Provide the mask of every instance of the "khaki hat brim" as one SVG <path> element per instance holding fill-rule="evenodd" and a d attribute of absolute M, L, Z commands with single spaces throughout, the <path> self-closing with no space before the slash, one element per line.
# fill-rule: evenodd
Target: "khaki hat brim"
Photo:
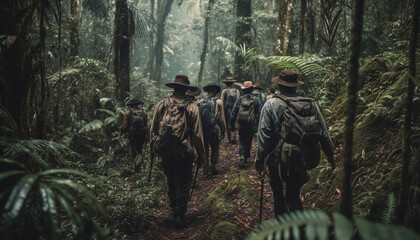
<path fill-rule="evenodd" d="M 223 83 L 232 83 L 237 82 L 237 80 L 222 80 Z"/>
<path fill-rule="evenodd" d="M 255 87 L 252 85 L 248 87 L 241 86 L 241 89 L 246 89 Z"/>
<path fill-rule="evenodd" d="M 304 84 L 304 82 L 298 80 L 296 83 L 293 83 L 287 82 L 278 77 L 276 77 L 272 79 L 271 82 L 281 85 L 288 87 L 296 87 L 300 86 Z"/>

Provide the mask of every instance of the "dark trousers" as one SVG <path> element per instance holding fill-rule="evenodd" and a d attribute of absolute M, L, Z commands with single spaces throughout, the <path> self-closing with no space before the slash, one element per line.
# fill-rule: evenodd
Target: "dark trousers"
<path fill-rule="evenodd" d="M 246 161 L 250 156 L 250 153 L 252 141 L 253 139 L 254 133 L 251 128 L 251 132 L 249 129 L 239 129 L 239 152 L 240 156 L 244 156 Z"/>
<path fill-rule="evenodd" d="M 188 159 L 181 161 L 184 164 L 171 165 L 163 166 L 165 175 L 166 175 L 168 187 L 168 196 L 170 201 L 170 205 L 173 210 L 173 217 L 180 216 L 184 216 L 187 209 L 187 205 L 189 198 L 190 190 L 192 182 L 192 175 L 193 159 Z"/>
<path fill-rule="evenodd" d="M 270 185 L 273 192 L 274 200 L 274 212 L 276 216 L 283 214 L 287 212 L 292 211 L 299 209 L 303 209 L 302 203 L 300 197 L 300 189 L 309 179 L 307 172 L 302 168 L 288 169 L 284 166 L 279 169 L 279 165 L 276 163 L 269 163 L 268 165 L 270 181 Z M 285 197 L 283 191 L 283 180 L 286 184 L 286 192 Z"/>
<path fill-rule="evenodd" d="M 234 131 L 232 131 L 232 128 L 230 124 L 230 115 L 231 109 L 225 109 L 224 114 L 225 112 L 225 119 L 227 124 L 226 125 L 226 129 L 227 135 L 229 142 L 235 142 L 236 140 L 236 135 Z M 233 137 L 232 135 L 233 132 Z"/>
<path fill-rule="evenodd" d="M 129 141 L 131 148 L 131 157 L 133 161 L 138 154 L 142 154 L 142 150 L 145 142 L 145 136 L 137 136 L 129 135 Z"/>
<path fill-rule="evenodd" d="M 203 165 L 203 170 L 204 172 L 208 172 L 209 166 L 209 160 L 210 162 L 210 167 L 214 169 L 218 160 L 219 154 L 220 139 L 219 136 L 219 127 L 217 127 L 217 126 L 209 129 L 204 129 L 203 133 L 204 135 L 205 157 L 205 159 Z M 211 156 L 210 153 L 210 148 L 211 150 Z"/>

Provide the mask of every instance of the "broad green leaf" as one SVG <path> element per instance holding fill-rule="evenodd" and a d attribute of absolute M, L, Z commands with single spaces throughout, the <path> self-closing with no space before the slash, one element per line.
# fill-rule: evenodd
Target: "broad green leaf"
<path fill-rule="evenodd" d="M 95 180 L 93 177 L 88 174 L 85 173 L 77 170 L 71 169 L 48 169 L 50 170 L 46 170 L 39 173 L 40 176 L 56 174 L 71 174 L 81 176 L 87 178 L 91 180 Z"/>
<path fill-rule="evenodd" d="M 60 228 L 57 211 L 57 207 L 54 198 L 55 197 L 53 192 L 50 187 L 49 187 L 45 184 L 40 184 L 40 190 L 42 202 L 42 211 L 45 213 L 46 223 L 49 233 L 49 239 L 59 239 L 61 238 L 60 233 Z"/>
<path fill-rule="evenodd" d="M 102 128 L 104 124 L 103 123 L 101 120 L 96 119 L 88 123 L 79 130 L 79 133 L 86 132 L 93 130 L 96 130 Z"/>
<path fill-rule="evenodd" d="M 17 184 L 13 189 L 5 205 L 5 211 L 3 215 L 4 218 L 10 220 L 16 218 L 19 214 L 30 191 L 38 176 L 32 174 L 28 174 L 23 177 Z"/>
<path fill-rule="evenodd" d="M 334 212 L 332 215 L 333 215 L 334 223 L 334 229 L 335 239 L 340 240 L 348 240 L 352 239 L 354 230 L 353 229 L 353 223 L 344 216 L 342 214 Z"/>
<path fill-rule="evenodd" d="M 404 226 L 400 225 L 393 225 L 389 224 L 379 223 L 372 222 L 366 219 L 360 218 L 356 218 L 355 222 L 356 222 L 360 236 L 365 240 L 377 239 L 384 240 L 393 240 L 397 239 L 412 240 L 416 240 L 420 239 L 420 235 L 419 235 L 412 230 Z"/>
<path fill-rule="evenodd" d="M 114 112 L 107 109 L 97 109 L 96 111 L 107 113 L 108 115 L 112 117 L 116 117 L 116 114 Z"/>
<path fill-rule="evenodd" d="M 26 173 L 25 171 L 19 170 L 11 170 L 9 171 L 8 171 L 0 173 L 0 181 L 1 181 L 9 177 L 16 175 L 22 175 Z"/>

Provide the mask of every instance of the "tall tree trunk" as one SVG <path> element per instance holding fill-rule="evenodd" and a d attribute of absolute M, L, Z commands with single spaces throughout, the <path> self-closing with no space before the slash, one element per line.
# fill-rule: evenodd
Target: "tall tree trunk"
<path fill-rule="evenodd" d="M 45 9 L 44 2 L 42 1 L 40 2 L 39 13 L 40 17 L 39 21 L 40 49 L 40 66 L 41 88 L 41 98 L 38 113 L 36 125 L 36 134 L 37 138 L 41 139 L 45 139 L 45 134 L 44 129 L 45 131 L 46 108 L 45 110 L 46 104 L 46 81 L 45 58 L 45 44 L 46 32 L 44 23 Z"/>
<path fill-rule="evenodd" d="M 154 68 L 155 57 L 154 56 L 155 51 L 154 46 L 154 34 L 153 30 L 152 30 L 149 36 L 149 54 L 147 66 L 145 70 L 145 75 L 151 76 L 152 72 Z M 154 19 L 154 12 L 155 0 L 150 0 L 150 9 L 151 19 Z"/>
<path fill-rule="evenodd" d="M 349 82 L 347 90 L 347 109 L 344 136 L 344 179 L 343 194 L 340 208 L 342 213 L 350 219 L 352 218 L 352 196 L 351 185 L 352 163 L 352 153 L 354 125 L 356 112 L 357 100 L 358 72 L 359 66 L 358 62 L 359 58 L 363 23 L 363 14 L 364 0 L 354 0 L 353 24 L 351 32 L 350 61 L 349 59 Z"/>
<path fill-rule="evenodd" d="M 289 55 L 289 49 L 290 37 L 292 29 L 293 11 L 293 0 L 287 0 L 287 10 L 286 19 L 284 25 L 284 33 L 283 38 L 284 36 L 283 45 L 283 55 Z"/>
<path fill-rule="evenodd" d="M 163 54 L 164 34 L 164 30 L 166 22 L 167 16 L 168 16 L 172 6 L 173 0 L 158 0 L 158 6 L 157 19 L 158 19 L 156 36 L 155 55 L 156 60 L 155 63 L 155 70 L 154 70 L 152 79 L 156 80 L 156 81 L 159 87 L 161 84 L 161 77 L 163 61 Z"/>
<path fill-rule="evenodd" d="M 306 0 L 301 0 L 301 6 L 300 23 L 299 42 L 299 55 L 303 56 L 304 55 L 305 39 L 305 29 L 306 11 Z"/>
<path fill-rule="evenodd" d="M 56 104 L 54 110 L 55 129 L 58 130 L 59 126 L 59 119 L 60 121 L 59 114 L 59 108 L 61 96 L 62 75 L 62 23 L 62 14 L 61 1 L 57 1 L 56 3 L 57 5 L 58 17 L 57 21 L 58 23 L 58 39 L 59 59 L 59 77 L 57 87 L 57 95 Z M 76 50 L 77 51 L 75 56 L 79 55 L 78 54 L 78 46 Z M 77 45 L 78 43 L 78 32 L 77 32 Z M 70 42 L 72 42 L 72 38 L 71 36 Z M 76 17 L 78 14 L 76 10 L 76 12 Z M 72 50 L 70 50 L 70 53 L 72 53 Z M 76 28 L 77 30 L 75 31 L 79 31 L 78 30 L 78 28 Z"/>
<path fill-rule="evenodd" d="M 202 79 L 204 70 L 204 66 L 206 58 L 207 51 L 208 45 L 208 40 L 209 36 L 208 32 L 208 28 L 210 20 L 210 13 L 215 0 L 209 0 L 206 13 L 205 13 L 204 32 L 204 39 L 202 51 L 200 58 L 200 68 L 198 78 L 198 83 L 200 84 Z"/>
<path fill-rule="evenodd" d="M 415 0 L 413 11 L 412 20 L 412 25 L 410 35 L 409 69 L 409 75 L 407 79 L 408 83 L 407 89 L 406 110 L 404 121 L 404 135 L 403 142 L 402 161 L 401 184 L 402 185 L 401 189 L 399 202 L 398 221 L 400 223 L 404 223 L 407 212 L 408 204 L 408 200 L 410 181 L 408 174 L 408 169 L 410 164 L 411 146 L 411 129 L 412 121 L 413 99 L 415 86 L 413 81 L 411 78 L 416 78 L 416 48 L 418 36 L 419 24 L 419 18 L 420 0 Z"/>
<path fill-rule="evenodd" d="M 238 0 L 236 7 L 236 17 L 235 40 L 235 44 L 238 46 L 246 46 L 246 49 L 249 49 L 251 45 L 251 25 L 252 21 L 251 14 L 252 13 L 251 6 L 251 0 Z M 245 81 L 252 80 L 249 72 L 243 72 L 241 67 L 245 64 L 243 57 L 240 53 L 236 52 L 234 62 L 234 71 L 235 79 L 242 82 Z"/>
<path fill-rule="evenodd" d="M 284 56 L 283 50 L 284 42 L 285 28 L 285 24 L 287 12 L 287 0 L 279 0 L 278 9 L 278 17 L 277 30 L 275 48 L 275 55 L 278 56 Z M 274 67 L 272 70 L 272 77 L 276 77 L 279 73 L 279 69 L 278 69 Z"/>
<path fill-rule="evenodd" d="M 78 56 L 79 40 L 79 18 L 78 14 L 79 8 L 79 0 L 71 0 L 70 3 L 70 57 L 73 57 Z"/>
<path fill-rule="evenodd" d="M 116 87 L 115 92 L 117 100 L 123 101 L 129 96 L 130 88 L 130 80 L 129 76 L 130 72 L 130 63 L 129 59 L 130 47 L 129 17 L 129 13 L 128 9 L 127 0 L 117 0 L 116 3 L 115 32 L 114 59 L 114 71 L 116 79 Z"/>
<path fill-rule="evenodd" d="M 309 0 L 307 1 L 308 5 L 307 10 L 308 8 L 307 28 L 308 26 L 309 42 L 311 51 L 315 50 L 314 49 L 315 43 L 315 15 L 313 7 L 313 0 Z"/>

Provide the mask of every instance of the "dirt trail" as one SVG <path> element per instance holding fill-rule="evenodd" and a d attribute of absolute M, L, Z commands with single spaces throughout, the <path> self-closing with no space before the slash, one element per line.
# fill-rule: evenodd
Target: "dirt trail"
<path fill-rule="evenodd" d="M 209 204 L 205 201 L 210 191 L 220 183 L 226 179 L 231 168 L 238 168 L 239 156 L 238 150 L 239 144 L 232 145 L 228 143 L 227 139 L 223 139 L 220 148 L 220 152 L 228 151 L 230 156 L 224 156 L 220 155 L 217 167 L 219 171 L 217 175 L 210 177 L 204 176 L 201 170 L 198 175 L 194 192 L 186 213 L 187 227 L 180 229 L 176 229 L 172 223 L 171 214 L 171 210 L 169 206 L 165 206 L 160 209 L 155 209 L 155 213 L 161 218 L 158 224 L 153 225 L 156 231 L 157 231 L 160 239 L 210 239 L 211 232 L 216 224 L 221 221 L 228 221 L 237 225 L 237 232 L 242 236 L 248 235 L 258 224 L 260 185 L 260 181 L 253 166 L 253 161 L 255 158 L 255 151 L 256 143 L 254 138 L 250 159 L 248 164 L 248 168 L 239 170 L 248 172 L 250 177 L 249 182 L 256 198 L 252 205 L 241 206 L 241 201 L 233 202 L 237 207 L 238 211 L 234 216 L 228 217 L 221 215 L 215 215 L 211 213 Z M 265 178 L 264 197 L 263 220 L 268 219 L 273 217 L 273 198 L 267 177 Z M 250 207 L 254 210 L 252 212 L 246 211 Z M 162 198 L 167 198 L 166 194 L 162 194 Z"/>

